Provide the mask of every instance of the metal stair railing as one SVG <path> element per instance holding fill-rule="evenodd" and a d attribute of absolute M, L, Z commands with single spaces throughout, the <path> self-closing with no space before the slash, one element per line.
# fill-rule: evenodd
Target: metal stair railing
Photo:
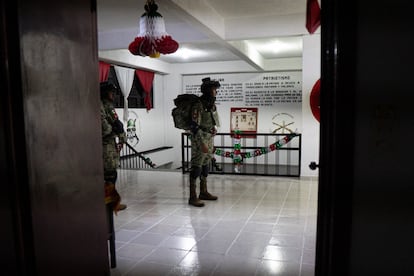
<path fill-rule="evenodd" d="M 249 175 L 272 176 L 286 176 L 299 177 L 301 173 L 301 134 L 294 134 L 290 141 L 277 149 L 268 149 L 270 145 L 275 144 L 275 142 L 283 140 L 285 136 L 293 134 L 279 134 L 257 133 L 249 137 L 242 137 L 240 140 L 241 152 L 249 152 L 253 155 L 257 152 L 257 156 L 244 158 L 239 166 L 234 163 L 232 158 L 221 155 L 213 154 L 214 158 L 210 165 L 210 174 L 230 174 Z M 182 133 L 181 139 L 182 149 L 182 174 L 190 172 L 191 168 L 191 138 L 189 133 Z M 231 133 L 219 133 L 215 136 L 214 145 L 217 151 L 218 150 L 229 155 L 234 151 L 234 143 Z"/>
<path fill-rule="evenodd" d="M 146 169 L 155 168 L 155 163 L 154 165 L 150 159 L 151 158 L 146 157 L 141 153 L 135 150 L 130 144 L 126 143 L 125 143 L 120 153 L 120 167 L 124 169 Z"/>

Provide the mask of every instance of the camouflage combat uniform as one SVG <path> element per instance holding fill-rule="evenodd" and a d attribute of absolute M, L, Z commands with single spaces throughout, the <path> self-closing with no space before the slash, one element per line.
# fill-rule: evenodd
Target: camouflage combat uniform
<path fill-rule="evenodd" d="M 210 200 L 217 200 L 217 196 L 211 195 L 207 189 L 207 178 L 209 171 L 209 164 L 211 161 L 214 149 L 214 136 L 217 130 L 216 127 L 219 126 L 219 120 L 216 106 L 210 104 L 201 97 L 200 98 L 200 102 L 197 102 L 192 108 L 192 127 L 191 150 L 191 162 L 190 185 L 190 193 L 189 204 L 194 206 L 201 207 L 205 204 L 199 199 Z M 200 181 L 200 193 L 198 199 L 196 193 L 196 182 L 199 177 Z M 203 152 L 202 147 L 204 143 L 208 148 L 208 152 Z"/>
<path fill-rule="evenodd" d="M 212 158 L 214 147 L 214 136 L 212 133 L 212 129 L 219 126 L 219 122 L 217 110 L 215 105 L 209 110 L 205 107 L 206 103 L 202 101 L 196 103 L 192 108 L 192 119 L 194 123 L 198 125 L 198 129 L 195 134 L 192 135 L 191 144 L 192 142 L 191 159 L 191 163 L 192 167 L 202 167 L 208 165 Z M 208 146 L 209 152 L 204 154 L 201 150 L 201 144 L 205 143 Z"/>
<path fill-rule="evenodd" d="M 120 157 L 116 139 L 119 138 L 118 143 L 122 143 L 122 144 L 126 142 L 126 136 L 125 132 L 120 134 L 116 134 L 113 130 L 113 125 L 118 116 L 115 110 L 111 101 L 105 99 L 101 101 L 101 110 L 102 132 L 103 153 L 104 171 L 104 175 L 105 181 L 115 184 L 117 176 L 117 169 L 119 166 L 119 159 Z"/>

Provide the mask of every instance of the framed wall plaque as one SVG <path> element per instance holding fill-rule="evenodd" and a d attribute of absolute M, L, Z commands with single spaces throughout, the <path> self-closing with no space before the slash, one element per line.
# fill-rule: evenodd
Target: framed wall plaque
<path fill-rule="evenodd" d="M 230 124 L 230 130 L 232 134 L 235 130 L 239 130 L 242 132 L 241 135 L 243 137 L 247 137 L 254 138 L 257 132 L 257 128 L 258 108 L 243 108 L 231 107 Z"/>

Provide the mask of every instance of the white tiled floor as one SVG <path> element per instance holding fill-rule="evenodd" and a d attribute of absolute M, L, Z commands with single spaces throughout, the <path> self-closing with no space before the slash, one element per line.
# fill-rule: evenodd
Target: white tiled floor
<path fill-rule="evenodd" d="M 208 175 L 208 190 L 219 197 L 218 201 L 205 201 L 206 206 L 199 208 L 188 205 L 188 175 L 172 171 L 145 171 L 119 170 L 119 181 L 116 186 L 128 208 L 115 216 L 117 259 L 117 267 L 111 270 L 111 275 L 264 275 L 302 276 L 314 275 L 314 266 L 317 204 L 317 180 L 279 177 L 260 177 L 236 175 Z"/>

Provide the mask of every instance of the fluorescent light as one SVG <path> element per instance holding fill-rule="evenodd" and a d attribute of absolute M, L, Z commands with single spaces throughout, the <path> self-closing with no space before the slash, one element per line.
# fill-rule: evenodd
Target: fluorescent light
<path fill-rule="evenodd" d="M 301 43 L 284 42 L 279 40 L 274 40 L 265 42 L 257 43 L 248 42 L 259 51 L 270 52 L 278 53 L 286 51 L 289 51 L 293 49 L 300 49 L 301 47 Z"/>
<path fill-rule="evenodd" d="M 259 51 L 267 51 L 271 52 L 278 53 L 288 50 L 289 50 L 292 48 L 292 44 L 290 43 L 286 43 L 276 40 L 274 41 L 272 41 L 266 44 L 264 44 L 259 47 L 258 46 Z"/>
<path fill-rule="evenodd" d="M 249 46 L 255 48 L 257 52 L 261 53 L 262 55 L 270 57 L 276 55 L 282 55 L 290 53 L 290 54 L 297 53 L 302 53 L 302 38 L 285 38 L 279 39 L 275 39 L 269 39 L 247 40 L 246 42 Z"/>
<path fill-rule="evenodd" d="M 182 48 L 180 47 L 175 53 L 171 54 L 170 55 L 170 56 L 174 56 L 179 58 L 186 59 L 194 58 L 199 57 L 206 56 L 207 54 L 205 51 L 197 50 L 186 48 Z"/>

